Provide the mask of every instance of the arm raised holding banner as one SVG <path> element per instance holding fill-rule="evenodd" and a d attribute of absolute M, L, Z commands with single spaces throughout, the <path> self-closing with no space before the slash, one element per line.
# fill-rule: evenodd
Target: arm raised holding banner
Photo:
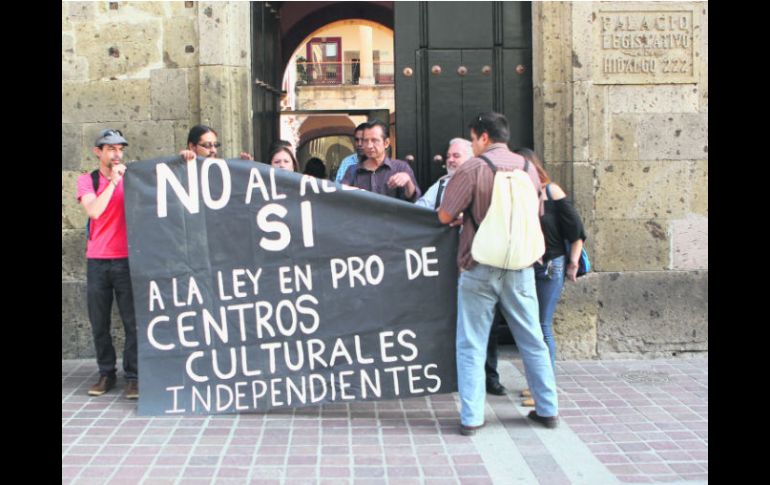
<path fill-rule="evenodd" d="M 99 161 L 99 168 L 90 174 L 82 174 L 77 180 L 77 197 L 89 218 L 86 255 L 87 259 L 87 297 L 88 313 L 94 340 L 100 379 L 87 391 L 90 396 L 100 396 L 112 389 L 116 383 L 116 355 L 110 331 L 112 302 L 115 295 L 123 322 L 126 337 L 123 358 L 123 366 L 126 379 L 125 398 L 138 399 L 137 331 L 128 261 L 127 227 L 124 206 L 124 190 L 123 177 L 127 167 L 123 164 L 124 148 L 128 143 L 119 130 L 105 129 L 98 133 L 92 151 Z"/>

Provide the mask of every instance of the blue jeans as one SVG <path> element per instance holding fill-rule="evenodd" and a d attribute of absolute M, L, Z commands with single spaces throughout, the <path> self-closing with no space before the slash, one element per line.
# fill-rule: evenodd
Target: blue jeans
<path fill-rule="evenodd" d="M 556 344 L 553 333 L 553 316 L 564 286 L 565 268 L 565 256 L 560 256 L 548 262 L 546 266 L 536 263 L 534 267 L 536 282 L 536 288 L 539 305 L 539 319 L 545 342 L 549 349 L 552 366 L 555 373 Z"/>
<path fill-rule="evenodd" d="M 502 316 L 497 309 L 491 327 L 487 348 L 487 355 L 485 363 L 486 385 L 499 384 L 499 372 L 497 371 L 498 361 L 498 328 L 499 320 L 502 320 Z"/>
<path fill-rule="evenodd" d="M 110 332 L 113 291 L 125 331 L 125 340 L 123 356 L 123 367 L 126 379 L 138 379 L 137 331 L 128 258 L 119 259 L 87 259 L 87 296 L 88 314 L 92 329 L 98 367 L 101 375 L 116 374 L 116 354 Z"/>
<path fill-rule="evenodd" d="M 511 330 L 523 360 L 527 380 L 536 403 L 536 410 L 539 415 L 546 417 L 559 415 L 555 380 L 548 349 L 544 341 L 538 318 L 538 304 L 535 286 L 534 270 L 530 267 L 520 270 L 505 270 L 479 264 L 472 269 L 461 273 L 458 291 L 458 320 L 456 342 L 458 385 L 461 402 L 461 424 L 468 426 L 478 426 L 484 422 L 485 387 L 484 366 L 488 339 L 497 303 Z"/>

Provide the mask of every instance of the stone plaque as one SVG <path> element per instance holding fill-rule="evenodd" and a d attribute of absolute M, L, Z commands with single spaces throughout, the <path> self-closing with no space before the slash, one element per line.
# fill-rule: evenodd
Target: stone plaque
<path fill-rule="evenodd" d="M 596 12 L 596 19 L 594 23 L 595 41 L 595 51 L 594 78 L 596 84 L 634 84 L 689 83 L 696 82 L 697 66 L 698 59 L 694 55 L 697 38 L 693 22 L 697 19 L 692 10 L 608 10 Z"/>

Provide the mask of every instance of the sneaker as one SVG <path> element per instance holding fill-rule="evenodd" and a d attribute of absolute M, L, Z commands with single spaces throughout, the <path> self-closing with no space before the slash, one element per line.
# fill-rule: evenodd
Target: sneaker
<path fill-rule="evenodd" d="M 521 401 L 521 405 L 525 407 L 535 407 L 535 402 L 533 398 L 525 398 Z"/>
<path fill-rule="evenodd" d="M 506 388 L 498 382 L 488 382 L 486 385 L 486 392 L 493 395 L 502 396 L 506 394 Z"/>
<path fill-rule="evenodd" d="M 471 436 L 475 435 L 476 431 L 481 428 L 486 424 L 484 423 L 480 424 L 482 425 L 474 426 L 468 426 L 461 424 L 460 427 L 460 434 L 464 436 Z"/>
<path fill-rule="evenodd" d="M 106 375 L 100 375 L 98 382 L 92 386 L 88 391 L 88 395 L 93 396 L 99 396 L 104 394 L 110 390 L 115 386 L 116 382 L 116 378 L 115 374 L 110 374 Z"/>
<path fill-rule="evenodd" d="M 531 410 L 528 415 L 528 418 L 541 424 L 547 428 L 551 428 L 552 429 L 557 427 L 559 420 L 558 416 L 554 416 L 548 417 L 539 416 L 535 410 Z"/>
<path fill-rule="evenodd" d="M 138 399 L 139 395 L 138 380 L 131 379 L 133 380 L 128 380 L 126 384 L 124 394 L 125 392 L 125 398 L 130 399 Z"/>

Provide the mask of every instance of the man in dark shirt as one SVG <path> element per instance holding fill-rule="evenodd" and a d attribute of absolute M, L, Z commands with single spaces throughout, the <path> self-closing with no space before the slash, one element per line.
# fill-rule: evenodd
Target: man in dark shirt
<path fill-rule="evenodd" d="M 458 262 L 461 272 L 458 288 L 458 315 L 456 345 L 458 377 L 458 388 L 461 400 L 461 434 L 471 436 L 484 424 L 484 366 L 487 343 L 496 303 L 508 323 L 523 359 L 527 380 L 536 404 L 536 410 L 531 412 L 527 417 L 550 428 L 558 426 L 558 406 L 554 373 L 539 321 L 538 305 L 533 267 L 511 271 L 478 263 L 472 258 L 471 249 L 476 230 L 488 211 L 491 201 L 494 177 L 492 170 L 479 156 L 484 155 L 500 170 L 524 169 L 525 160 L 508 149 L 509 130 L 507 121 L 503 115 L 496 113 L 482 113 L 469 125 L 474 157 L 459 167 L 448 184 L 437 216 L 443 224 L 457 224 L 456 220 L 461 216 L 463 223 L 458 250 Z M 539 178 L 534 165 L 530 164 L 528 174 L 538 193 L 540 188 Z"/>
<path fill-rule="evenodd" d="M 365 127 L 363 136 L 364 150 L 366 158 L 362 161 L 348 168 L 342 180 L 343 184 L 357 187 L 380 194 L 412 202 L 416 201 L 420 197 L 421 193 L 412 170 L 406 162 L 388 157 L 386 153 L 387 149 L 390 145 L 388 126 L 380 120 L 374 120 Z"/>

